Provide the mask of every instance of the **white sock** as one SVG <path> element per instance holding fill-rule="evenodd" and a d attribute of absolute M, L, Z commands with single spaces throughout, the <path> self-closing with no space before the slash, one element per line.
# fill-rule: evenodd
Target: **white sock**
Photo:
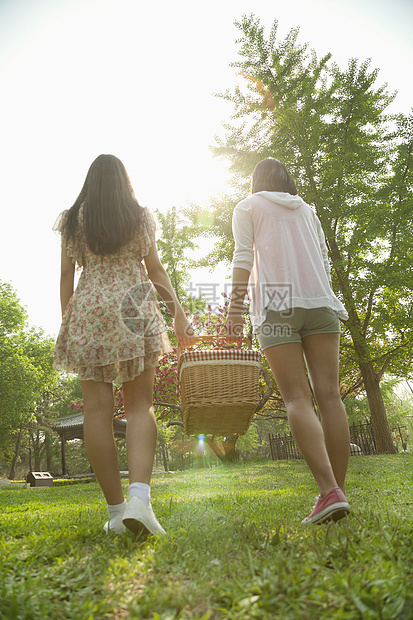
<path fill-rule="evenodd" d="M 129 485 L 129 499 L 134 496 L 135 496 L 141 499 L 148 508 L 150 505 L 150 485 L 143 483 L 136 482 Z"/>
<path fill-rule="evenodd" d="M 127 504 L 125 499 L 123 503 L 115 505 L 107 505 L 109 520 L 111 520 L 118 516 L 123 516 L 126 506 Z"/>

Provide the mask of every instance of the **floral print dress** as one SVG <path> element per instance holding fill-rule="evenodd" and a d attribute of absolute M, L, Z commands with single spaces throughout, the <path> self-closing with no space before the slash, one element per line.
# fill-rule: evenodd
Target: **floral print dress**
<path fill-rule="evenodd" d="M 155 241 L 156 224 L 150 210 L 144 207 L 141 225 L 135 237 L 112 255 L 96 255 L 88 248 L 83 230 L 83 204 L 79 210 L 79 222 L 76 238 L 69 241 L 62 236 L 62 242 L 66 247 L 68 255 L 82 270 L 77 286 L 65 310 L 54 350 L 54 366 L 62 371 L 78 373 L 80 380 L 89 380 L 120 383 L 132 380 L 147 368 L 157 366 L 159 356 L 171 349 L 165 325 L 150 281 L 142 261 Z M 68 211 L 60 214 L 53 228 L 57 232 L 62 234 Z"/>

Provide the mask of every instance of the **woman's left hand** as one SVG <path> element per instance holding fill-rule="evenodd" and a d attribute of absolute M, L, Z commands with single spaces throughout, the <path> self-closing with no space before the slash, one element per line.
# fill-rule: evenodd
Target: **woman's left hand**
<path fill-rule="evenodd" d="M 191 324 L 188 320 L 184 314 L 181 314 L 174 319 L 174 330 L 178 340 L 180 346 L 183 348 L 191 346 L 195 343 L 195 336 L 193 328 Z"/>

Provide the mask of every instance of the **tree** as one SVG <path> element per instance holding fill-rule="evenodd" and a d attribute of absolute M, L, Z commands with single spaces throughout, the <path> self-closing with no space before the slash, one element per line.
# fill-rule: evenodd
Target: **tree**
<path fill-rule="evenodd" d="M 386 371 L 410 376 L 413 353 L 412 315 L 413 263 L 412 223 L 413 169 L 412 161 L 413 131 L 413 116 L 390 118 L 385 111 L 394 98 L 384 86 L 376 86 L 378 71 L 369 69 L 369 63 L 351 59 L 344 71 L 330 61 L 330 54 L 318 60 L 316 53 L 297 43 L 298 29 L 292 30 L 283 41 L 277 43 L 277 22 L 273 23 L 267 38 L 258 19 L 251 15 L 236 23 L 242 35 L 238 41 L 241 60 L 233 64 L 244 79 L 244 87 L 237 86 L 233 93 L 227 92 L 221 96 L 234 104 L 235 112 L 222 140 L 217 139 L 214 153 L 230 161 L 237 193 L 215 206 L 216 212 L 225 222 L 237 197 L 245 197 L 248 180 L 256 163 L 265 157 L 272 156 L 284 161 L 297 181 L 301 194 L 315 209 L 323 227 L 333 268 L 333 286 L 350 315 L 344 329 L 343 340 L 351 349 L 348 354 L 358 369 L 352 386 L 347 386 L 348 393 L 359 388 L 361 380 L 366 393 L 379 452 L 395 452 L 380 388 L 380 381 Z"/>
<path fill-rule="evenodd" d="M 381 390 L 386 409 L 390 427 L 393 428 L 399 426 L 407 426 L 412 415 L 413 411 L 412 404 L 409 398 L 404 398 L 396 392 L 396 387 L 400 384 L 400 380 L 388 377 L 381 382 Z M 369 407 L 367 399 L 365 395 L 361 394 L 356 397 L 350 397 L 345 401 L 345 405 L 349 418 L 350 423 L 365 423 L 369 421 Z"/>
<path fill-rule="evenodd" d="M 2 435 L 2 449 L 11 459 L 10 478 L 14 477 L 24 430 L 35 418 L 37 403 L 44 399 L 46 393 L 53 388 L 57 381 L 58 372 L 53 369 L 52 358 L 53 340 L 46 337 L 42 330 L 28 327 L 26 311 L 21 305 L 14 289 L 10 284 L 0 282 L 0 407 Z M 10 444 L 14 444 L 13 451 Z"/>
<path fill-rule="evenodd" d="M 58 378 L 58 382 L 51 395 L 51 399 L 48 410 L 53 417 L 54 418 L 64 417 L 70 414 L 70 413 L 75 407 L 74 403 L 80 401 L 82 397 L 81 384 L 77 375 L 69 375 L 61 373 Z"/>
<path fill-rule="evenodd" d="M 1 424 L 3 431 L 17 428 L 31 416 L 30 410 L 36 398 L 41 380 L 41 373 L 25 350 L 25 344 L 24 331 L 27 325 L 27 313 L 20 303 L 16 293 L 10 284 L 0 282 L 0 404 Z"/>
<path fill-rule="evenodd" d="M 50 446 L 50 428 L 47 422 L 48 412 L 48 406 L 51 400 L 52 394 L 58 380 L 58 371 L 53 368 L 52 352 L 54 347 L 54 340 L 46 337 L 42 329 L 31 328 L 20 334 L 21 345 L 25 355 L 37 372 L 36 392 L 32 395 L 34 399 L 28 411 L 30 419 L 20 425 L 15 451 L 8 478 L 13 479 L 15 475 L 15 469 L 19 455 L 20 444 L 23 428 L 28 428 L 30 445 L 34 452 L 35 462 L 35 470 L 40 469 L 41 458 Z"/>
<path fill-rule="evenodd" d="M 190 295 L 186 288 L 189 277 L 189 269 L 193 262 L 187 256 L 188 251 L 194 251 L 197 247 L 193 240 L 196 233 L 196 229 L 186 224 L 179 218 L 176 208 L 173 207 L 163 214 L 158 210 L 155 212 L 162 229 L 162 237 L 157 242 L 161 260 L 170 278 L 172 285 L 179 300 L 189 314 L 194 314 L 205 309 L 206 305 L 205 301 L 200 298 L 196 298 Z M 159 301 L 168 325 L 171 321 L 171 318 L 164 308 L 164 303 L 160 299 Z"/>

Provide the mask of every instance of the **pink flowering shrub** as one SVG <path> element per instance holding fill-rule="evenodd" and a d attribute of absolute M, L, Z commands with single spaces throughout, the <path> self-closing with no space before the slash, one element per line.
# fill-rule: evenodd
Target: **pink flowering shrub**
<path fill-rule="evenodd" d="M 163 355 L 160 359 L 158 368 L 156 369 L 154 385 L 154 402 L 158 404 L 161 408 L 159 419 L 163 419 L 174 410 L 174 406 L 179 407 L 179 401 L 178 378 L 177 370 L 178 358 L 177 348 L 175 347 L 172 352 Z"/>

